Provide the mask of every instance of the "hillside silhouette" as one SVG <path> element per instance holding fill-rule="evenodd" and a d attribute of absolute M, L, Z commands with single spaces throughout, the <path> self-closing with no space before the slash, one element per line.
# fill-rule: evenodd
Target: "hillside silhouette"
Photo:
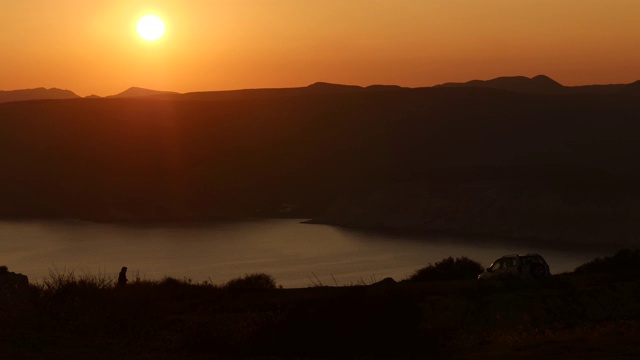
<path fill-rule="evenodd" d="M 317 82 L 305 87 L 277 88 L 265 88 L 207 91 L 180 93 L 172 91 L 164 91 L 135 87 L 131 87 L 121 93 L 105 96 L 105 98 L 145 98 L 159 100 L 200 100 L 204 101 L 261 98 L 268 99 L 272 98 L 313 94 L 327 94 L 361 92 L 408 90 L 412 89 L 394 85 L 383 85 L 379 84 L 367 86 L 347 85 L 322 82 Z M 538 75 L 532 78 L 521 76 L 507 76 L 486 80 L 473 80 L 461 83 L 451 82 L 436 85 L 432 88 L 446 87 L 451 88 L 478 88 L 495 89 L 518 92 L 545 94 L 640 94 L 640 80 L 633 83 L 627 84 L 590 85 L 578 86 L 565 86 L 545 75 Z M 14 101 L 79 98 L 79 96 L 68 90 L 37 88 L 7 91 L 0 91 L 0 103 Z M 102 98 L 96 95 L 89 95 L 84 98 Z"/>
<path fill-rule="evenodd" d="M 12 102 L 0 105 L 0 160 L 4 168 L 0 174 L 1 218 L 72 218 L 101 221 L 153 221 L 202 220 L 223 216 L 292 216 L 326 223 L 371 228 L 431 230 L 525 238 L 634 242 L 640 232 L 635 216 L 640 212 L 640 195 L 637 185 L 640 174 L 637 159 L 640 154 L 640 103 L 634 94 L 538 94 L 473 87 L 402 88 L 391 86 L 357 87 L 321 83 L 302 88 L 241 90 L 237 91 L 154 95 L 139 99 L 77 99 L 69 101 Z M 283 212 L 283 204 L 293 204 L 295 211 Z M 543 77 L 538 82 L 558 87 Z"/>
<path fill-rule="evenodd" d="M 446 83 L 437 85 L 433 87 L 465 87 L 488 88 L 518 92 L 548 94 L 623 94 L 640 94 L 640 82 L 629 84 L 586 85 L 582 86 L 565 86 L 545 75 L 539 75 L 532 78 L 523 76 L 501 77 L 488 80 L 474 80 L 462 83 Z"/>
<path fill-rule="evenodd" d="M 267 99 L 302 96 L 317 94 L 342 94 L 362 92 L 391 91 L 406 89 L 399 86 L 393 85 L 373 85 L 365 87 L 350 85 L 335 84 L 323 82 L 317 82 L 305 87 L 277 88 L 266 88 L 214 91 L 192 92 L 180 94 L 161 94 L 153 97 L 153 99 L 160 100 L 194 100 L 207 101 L 230 100 Z"/>
<path fill-rule="evenodd" d="M 5 91 L 0 91 L 0 103 L 19 101 L 51 99 L 69 99 L 78 98 L 80 97 L 71 91 L 54 88 L 47 89 L 42 87 L 40 88 Z"/>
<path fill-rule="evenodd" d="M 163 94 L 177 94 L 176 92 L 166 91 L 161 91 L 142 88 L 136 87 L 132 87 L 122 92 L 114 95 L 107 96 L 107 98 L 129 98 L 146 97 L 159 95 Z"/>
<path fill-rule="evenodd" d="M 522 92 L 543 93 L 560 93 L 564 90 L 564 86 L 544 75 L 539 75 L 532 78 L 528 78 L 523 76 L 505 77 L 500 77 L 493 79 L 484 81 L 480 80 L 474 80 L 463 83 L 447 83 L 435 86 L 437 87 L 470 87 L 491 88 Z"/>

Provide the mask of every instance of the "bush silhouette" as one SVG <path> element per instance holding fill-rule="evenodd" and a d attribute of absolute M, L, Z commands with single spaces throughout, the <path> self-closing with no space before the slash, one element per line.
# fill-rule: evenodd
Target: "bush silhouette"
<path fill-rule="evenodd" d="M 410 281 L 414 281 L 418 282 L 423 281 L 436 281 L 459 280 L 472 280 L 477 278 L 477 275 L 483 271 L 483 266 L 478 262 L 465 257 L 455 258 L 449 257 L 433 264 L 435 265 L 430 264 L 426 267 L 415 271 L 416 272 L 407 279 Z"/>
<path fill-rule="evenodd" d="M 243 277 L 236 278 L 231 280 L 226 283 L 225 288 L 231 290 L 255 290 L 276 289 L 276 284 L 275 279 L 270 275 L 263 273 L 255 273 L 251 274 L 247 274 Z"/>

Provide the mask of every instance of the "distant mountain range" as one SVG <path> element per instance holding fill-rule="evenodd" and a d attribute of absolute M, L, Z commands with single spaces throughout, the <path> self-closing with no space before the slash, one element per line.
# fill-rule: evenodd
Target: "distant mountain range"
<path fill-rule="evenodd" d="M 108 96 L 104 98 L 143 98 L 171 100 L 223 100 L 261 98 L 275 98 L 285 96 L 311 94 L 335 94 L 340 93 L 406 90 L 410 88 L 393 85 L 373 85 L 365 87 L 352 85 L 346 85 L 318 82 L 305 87 L 244 89 L 234 90 L 194 92 L 182 93 L 167 91 L 161 91 L 136 87 L 132 87 L 118 94 Z M 451 82 L 432 86 L 436 88 L 485 88 L 524 93 L 551 94 L 640 94 L 640 80 L 629 84 L 586 85 L 582 86 L 565 86 L 544 75 L 539 75 L 532 78 L 523 76 L 501 77 L 488 80 L 476 80 L 460 83 Z M 38 88 L 8 91 L 0 91 L 0 103 L 7 102 L 30 100 L 59 99 L 72 99 L 81 97 L 69 90 Z M 94 94 L 85 98 L 101 98 Z"/>
<path fill-rule="evenodd" d="M 434 86 L 437 87 L 465 87 L 490 88 L 517 92 L 551 94 L 614 94 L 618 93 L 635 94 L 640 94 L 640 80 L 630 84 L 589 85 L 581 86 L 565 86 L 544 75 L 539 75 L 532 78 L 528 78 L 523 76 L 505 77 L 500 77 L 489 80 L 474 80 L 462 83 L 446 83 Z"/>
<path fill-rule="evenodd" d="M 0 103 L 8 102 L 32 100 L 51 99 L 68 99 L 79 98 L 81 97 L 71 91 L 54 88 L 47 89 L 42 87 L 40 88 L 5 91 L 0 91 Z"/>
<path fill-rule="evenodd" d="M 107 98 L 133 98 L 153 96 L 160 95 L 173 95 L 178 94 L 177 92 L 153 90 L 136 87 L 132 87 L 118 94 L 107 96 Z"/>
<path fill-rule="evenodd" d="M 528 78 L 523 76 L 505 77 L 501 77 L 489 80 L 474 80 L 463 83 L 448 83 L 437 85 L 435 87 L 469 87 L 492 88 L 518 92 L 549 93 L 547 92 L 557 93 L 562 92 L 565 88 L 564 86 L 552 79 L 544 75 L 539 75 L 532 78 Z"/>

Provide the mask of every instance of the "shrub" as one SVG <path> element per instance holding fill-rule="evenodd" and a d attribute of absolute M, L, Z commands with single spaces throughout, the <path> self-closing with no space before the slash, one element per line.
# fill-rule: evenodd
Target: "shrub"
<path fill-rule="evenodd" d="M 408 281 L 414 281 L 418 282 L 423 281 L 437 281 L 460 280 L 474 280 L 484 269 L 482 265 L 478 262 L 465 257 L 455 258 L 449 257 L 435 263 L 435 265 L 430 264 L 426 267 L 415 271 L 413 275 L 409 277 Z"/>
<path fill-rule="evenodd" d="M 275 279 L 270 275 L 263 273 L 255 273 L 253 274 L 247 274 L 243 277 L 235 278 L 226 283 L 225 288 L 232 290 L 253 290 L 276 289 L 276 284 Z"/>
<path fill-rule="evenodd" d="M 170 287 L 187 286 L 192 285 L 192 280 L 188 278 L 181 279 L 173 278 L 175 277 L 166 276 L 158 283 L 159 285 L 164 286 Z"/>
<path fill-rule="evenodd" d="M 578 274 L 590 274 L 599 273 L 603 274 L 608 273 L 623 273 L 632 274 L 640 272 L 640 249 L 622 249 L 612 256 L 606 256 L 603 258 L 598 257 L 593 260 L 578 267 L 573 271 Z"/>

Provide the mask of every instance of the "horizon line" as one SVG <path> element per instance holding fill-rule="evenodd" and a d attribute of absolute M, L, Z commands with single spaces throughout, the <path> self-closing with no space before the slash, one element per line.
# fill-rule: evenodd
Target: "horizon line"
<path fill-rule="evenodd" d="M 39 86 L 14 89 L 0 89 L 0 92 L 25 91 L 42 89 L 49 90 L 56 90 L 69 91 L 82 98 L 95 96 L 103 98 L 118 95 L 131 89 L 138 89 L 179 94 L 183 94 L 207 92 L 221 92 L 251 90 L 267 90 L 288 89 L 305 88 L 317 84 L 325 84 L 343 86 L 349 86 L 365 88 L 375 86 L 396 86 L 407 89 L 428 88 L 446 84 L 463 84 L 474 81 L 489 81 L 502 78 L 526 78 L 530 80 L 536 77 L 544 76 L 556 82 L 564 87 L 599 86 L 620 85 L 626 85 L 631 84 L 640 80 L 636 80 L 629 82 L 590 83 L 575 85 L 566 85 L 557 81 L 553 77 L 543 74 L 539 74 L 534 76 L 516 75 L 505 75 L 488 78 L 474 78 L 469 80 L 459 81 L 451 81 L 441 82 L 430 85 L 408 86 L 392 83 L 372 83 L 365 85 L 325 81 L 316 81 L 305 85 L 291 86 L 282 86 L 278 87 L 272 86 L 262 86 L 214 89 L 192 90 L 187 91 L 165 90 L 160 90 L 149 87 L 138 86 L 134 85 L 128 87 L 123 90 L 113 94 L 103 95 L 99 95 L 96 93 L 90 93 L 84 96 L 69 88 Z"/>

